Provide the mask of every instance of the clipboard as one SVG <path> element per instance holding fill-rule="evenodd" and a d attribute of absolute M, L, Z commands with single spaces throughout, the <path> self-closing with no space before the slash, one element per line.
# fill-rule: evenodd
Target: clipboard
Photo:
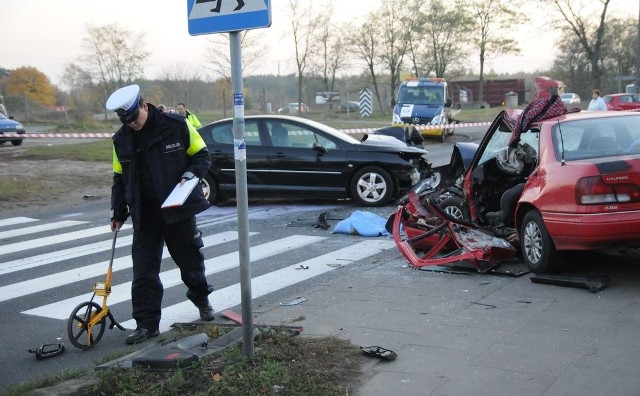
<path fill-rule="evenodd" d="M 182 206 L 195 187 L 200 182 L 199 178 L 195 177 L 185 182 L 182 186 L 179 182 L 169 195 L 161 206 L 161 208 L 165 208 Z"/>

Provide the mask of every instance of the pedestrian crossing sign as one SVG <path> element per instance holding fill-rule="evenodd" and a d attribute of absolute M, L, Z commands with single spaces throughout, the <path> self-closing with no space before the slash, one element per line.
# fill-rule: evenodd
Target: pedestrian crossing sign
<path fill-rule="evenodd" d="M 237 31 L 268 27 L 271 25 L 271 0 L 187 0 L 188 16 L 188 27 L 190 35 L 196 35 Z"/>

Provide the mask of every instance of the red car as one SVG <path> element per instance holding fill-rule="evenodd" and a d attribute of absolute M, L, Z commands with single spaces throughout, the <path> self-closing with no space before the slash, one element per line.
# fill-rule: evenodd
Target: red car
<path fill-rule="evenodd" d="M 561 252 L 640 246 L 640 113 L 588 112 L 567 113 L 530 124 L 519 136 L 519 143 L 514 145 L 516 118 L 520 110 L 505 110 L 494 120 L 467 169 L 460 169 L 462 192 L 457 196 L 448 193 L 442 188 L 419 196 L 413 192 L 409 202 L 395 212 L 393 231 L 395 242 L 413 267 L 450 264 L 459 261 L 474 261 L 478 270 L 483 272 L 520 252 L 532 272 L 553 272 L 558 270 Z M 521 188 L 522 194 L 516 193 L 510 205 L 505 198 L 514 186 Z M 458 211 L 452 210 L 452 199 L 457 200 Z"/>
<path fill-rule="evenodd" d="M 612 94 L 604 96 L 603 98 L 609 111 L 614 111 L 631 110 L 640 109 L 640 94 L 622 93 L 617 94 Z"/>

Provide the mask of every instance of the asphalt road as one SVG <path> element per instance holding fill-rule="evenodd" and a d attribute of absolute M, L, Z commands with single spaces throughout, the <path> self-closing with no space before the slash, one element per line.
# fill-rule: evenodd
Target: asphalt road
<path fill-rule="evenodd" d="M 116 329 L 107 329 L 102 339 L 93 348 L 83 351 L 72 346 L 67 335 L 67 321 L 75 306 L 90 299 L 93 284 L 104 279 L 110 255 L 111 237 L 104 215 L 108 202 L 104 199 L 68 208 L 31 210 L 21 216 L 0 218 L 0 318 L 0 344 L 4 348 L 0 371 L 0 392 L 9 385 L 75 368 L 92 368 L 99 359 L 125 349 L 124 339 L 127 333 Z M 332 233 L 313 226 L 321 212 L 330 211 L 330 218 L 343 218 L 358 210 L 372 212 L 386 219 L 395 209 L 394 205 L 378 208 L 358 208 L 347 202 L 291 202 L 282 201 L 252 202 L 249 209 L 252 277 L 268 279 L 270 274 L 304 261 L 367 242 L 365 237 Z M 213 207 L 199 215 L 198 222 L 206 240 L 203 252 L 207 261 L 208 278 L 216 288 L 211 300 L 217 312 L 229 308 L 240 311 L 237 289 L 239 281 L 238 269 L 233 264 L 237 257 L 236 220 L 235 206 Z M 253 307 L 297 293 L 303 294 L 308 287 L 334 277 L 354 275 L 367 262 L 397 258 L 398 253 L 391 240 L 386 240 L 380 250 L 372 249 L 370 255 L 348 263 L 349 271 L 329 271 L 317 277 L 292 279 L 279 289 L 257 283 L 253 301 Z M 136 327 L 131 321 L 130 292 L 131 271 L 130 258 L 131 229 L 126 229 L 119 235 L 114 261 L 113 290 L 108 303 L 116 319 L 129 329 Z M 197 311 L 185 298 L 186 289 L 176 275 L 175 265 L 170 258 L 165 258 L 162 265 L 164 289 L 162 330 L 166 331 L 173 322 L 198 320 Z M 450 144 L 428 142 L 427 148 L 435 166 L 448 162 L 451 150 Z M 47 344 L 64 344 L 66 351 L 58 356 L 39 361 L 28 350 Z M 64 139 L 26 139 L 22 147 L 40 144 L 62 144 L 70 142 Z M 473 134 L 466 135 L 459 133 L 450 140 L 474 140 Z M 332 227 L 338 222 L 330 220 Z"/>
<path fill-rule="evenodd" d="M 31 212 L 24 215 L 0 219 L 0 318 L 0 343 L 3 347 L 3 358 L 0 364 L 0 390 L 11 384 L 74 368 L 92 368 L 97 360 L 125 349 L 124 337 L 129 333 L 107 328 L 102 339 L 91 349 L 84 351 L 73 347 L 67 336 L 67 321 L 75 306 L 90 299 L 93 284 L 104 279 L 110 255 L 112 236 L 103 217 L 106 202 L 97 201 L 69 210 Z M 357 208 L 348 203 L 324 202 L 296 203 L 274 202 L 251 204 L 249 209 L 252 270 L 255 308 L 263 301 L 272 301 L 290 293 L 292 288 L 303 292 L 307 286 L 334 276 L 345 276 L 346 272 L 330 271 L 318 277 L 294 279 L 284 283 L 285 287 L 273 288 L 270 281 L 262 284 L 257 279 L 304 261 L 366 241 L 364 237 L 333 233 L 311 226 L 323 211 L 332 211 L 331 217 L 348 217 Z M 216 289 L 210 300 L 217 312 L 231 307 L 239 311 L 238 304 L 237 231 L 235 206 L 211 208 L 198 216 L 198 222 L 205 239 L 205 254 L 208 278 Z M 131 265 L 130 259 L 131 229 L 127 227 L 118 237 L 113 268 L 113 288 L 108 303 L 116 319 L 130 330 L 136 326 L 131 319 L 130 295 Z M 198 312 L 185 297 L 186 289 L 180 280 L 175 265 L 170 258 L 164 258 L 162 268 L 165 290 L 161 331 L 167 331 L 172 323 L 198 321 Z M 62 355 L 39 361 L 27 351 L 43 345 L 63 343 L 67 349 Z M 366 260 L 394 252 L 392 240 L 386 240 L 384 252 L 373 250 Z M 385 219 L 393 210 L 394 206 L 375 209 Z M 348 264 L 355 269 L 358 261 Z M 295 270 L 294 275 L 305 275 Z M 333 226 L 338 221 L 329 221 Z"/>

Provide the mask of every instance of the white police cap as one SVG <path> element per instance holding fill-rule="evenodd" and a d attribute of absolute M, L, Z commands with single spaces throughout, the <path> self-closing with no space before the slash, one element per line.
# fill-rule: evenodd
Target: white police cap
<path fill-rule="evenodd" d="M 107 110 L 112 111 L 117 111 L 119 115 L 124 114 L 131 113 L 137 109 L 140 96 L 139 93 L 141 88 L 136 84 L 123 87 L 111 94 L 106 103 Z"/>

